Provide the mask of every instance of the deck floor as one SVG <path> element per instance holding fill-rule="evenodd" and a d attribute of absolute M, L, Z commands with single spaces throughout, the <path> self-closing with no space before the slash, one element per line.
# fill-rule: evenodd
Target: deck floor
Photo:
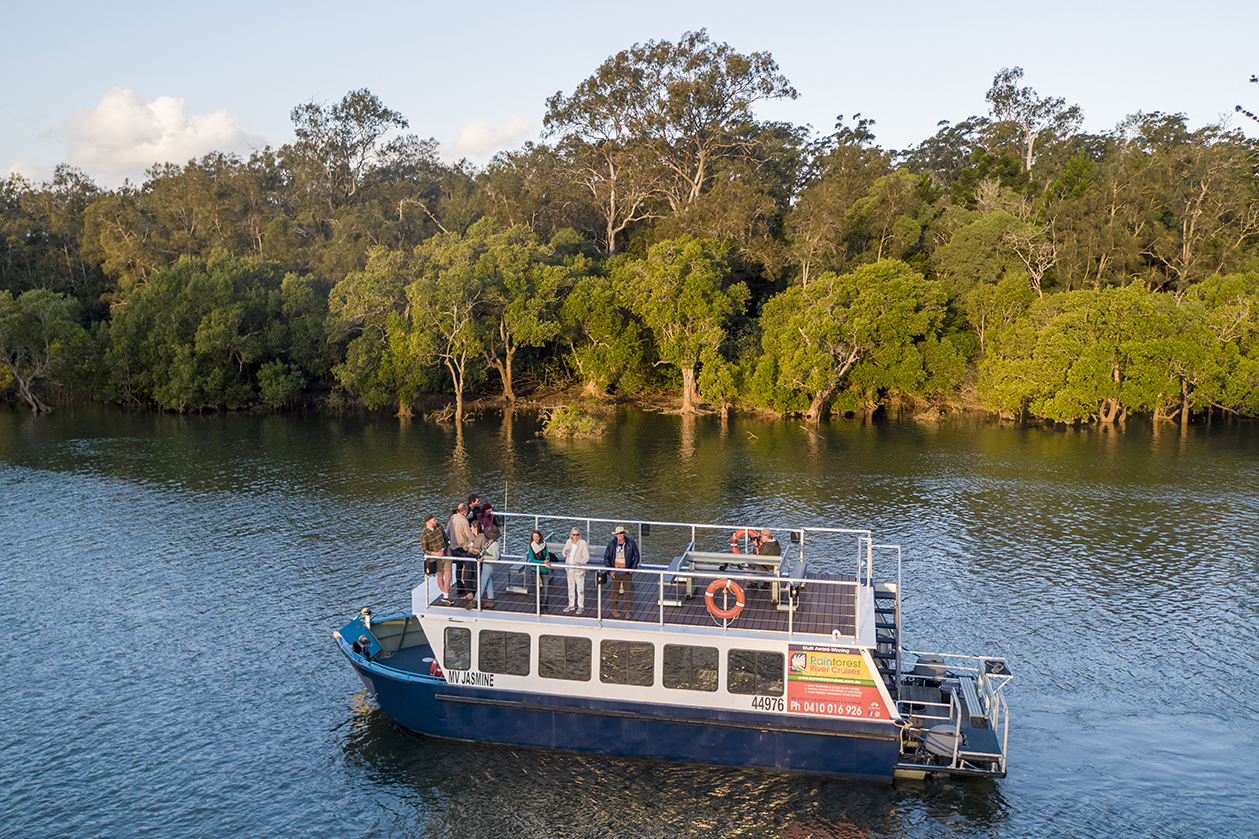
<path fill-rule="evenodd" d="M 837 628 L 843 635 L 854 635 L 856 618 L 854 588 L 850 585 L 833 585 L 856 580 L 850 575 L 820 574 L 809 573 L 799 600 L 799 605 L 790 619 L 792 632 L 828 635 Z M 659 576 L 645 573 L 633 586 L 631 622 L 677 625 L 723 625 L 707 609 L 704 596 L 705 581 L 696 580 L 694 597 L 688 600 L 681 597 L 681 605 L 659 605 Z M 583 621 L 601 616 L 604 622 L 618 621 L 612 614 L 612 580 L 601 587 L 597 586 L 595 571 L 585 573 L 585 613 L 579 616 L 561 614 L 567 603 L 567 582 L 563 569 L 552 572 L 548 615 Z M 745 605 L 739 615 L 729 621 L 729 627 L 762 631 L 787 632 L 790 613 L 773 603 L 770 582 L 764 582 L 759 589 L 745 586 Z M 495 573 L 495 610 L 517 613 L 537 612 L 537 601 L 531 581 L 528 594 L 505 592 L 504 571 Z M 666 600 L 676 597 L 673 585 L 665 584 Z M 435 598 L 429 605 L 441 609 L 440 598 Z M 463 609 L 462 601 L 456 601 L 455 605 L 443 608 Z"/>

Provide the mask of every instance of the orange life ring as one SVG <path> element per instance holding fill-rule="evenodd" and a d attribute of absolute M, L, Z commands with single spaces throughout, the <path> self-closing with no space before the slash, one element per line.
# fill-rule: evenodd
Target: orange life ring
<path fill-rule="evenodd" d="M 730 540 L 730 548 L 732 553 L 744 553 L 739 547 L 740 541 L 746 539 L 754 539 L 759 536 L 759 530 L 754 528 L 745 528 L 732 533 Z"/>
<path fill-rule="evenodd" d="M 706 590 L 705 597 L 707 608 L 714 617 L 725 620 L 732 619 L 740 614 L 745 605 L 744 591 L 736 582 L 728 579 L 718 579 L 709 584 Z M 728 608 L 717 607 L 715 600 L 716 593 L 723 589 L 727 590 L 735 596 L 735 606 Z"/>
<path fill-rule="evenodd" d="M 430 665 L 430 677 L 443 678 L 442 669 L 435 658 Z"/>

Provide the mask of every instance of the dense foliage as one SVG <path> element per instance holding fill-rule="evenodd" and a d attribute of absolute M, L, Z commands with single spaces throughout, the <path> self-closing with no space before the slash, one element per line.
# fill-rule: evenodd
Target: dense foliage
<path fill-rule="evenodd" d="M 742 54 L 702 32 L 631 46 L 547 101 L 546 141 L 499 154 L 482 169 L 440 161 L 434 141 L 400 133 L 409 121 L 366 90 L 293 108 L 294 143 L 243 158 L 215 153 L 185 165 L 155 165 L 141 185 L 103 191 L 83 172 L 62 166 L 48 183 L 0 179 L 0 387 L 40 412 L 51 399 L 87 396 L 179 411 L 352 401 L 409 415 L 423 394 L 449 394 L 460 416 L 468 394 L 500 394 L 508 403 L 542 382 L 580 385 L 589 397 L 676 390 L 685 412 L 711 405 L 822 417 L 829 412 L 871 412 L 893 400 L 972 405 L 1060 422 L 1110 422 L 1136 413 L 1185 422 L 1208 411 L 1259 415 L 1259 158 L 1255 141 L 1223 124 L 1191 130 L 1183 114 L 1135 113 L 1106 134 L 1083 134 L 1080 108 L 1024 85 L 1021 67 L 998 70 L 988 93 L 989 113 L 950 123 L 912 149 L 889 151 L 877 146 L 873 120 L 856 115 L 827 135 L 755 118 L 756 103 L 797 95 L 768 53 Z"/>

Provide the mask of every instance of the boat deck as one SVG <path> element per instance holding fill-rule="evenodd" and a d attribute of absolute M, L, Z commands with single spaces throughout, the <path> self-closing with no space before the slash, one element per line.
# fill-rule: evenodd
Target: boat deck
<path fill-rule="evenodd" d="M 787 633 L 789 626 L 793 633 L 830 635 L 836 628 L 844 635 L 856 635 L 855 576 L 809 572 L 794 614 L 773 602 L 770 578 L 755 588 L 741 582 L 745 591 L 745 605 L 740 614 L 728 622 L 730 628 Z M 567 607 L 567 583 L 564 569 L 552 571 L 548 617 L 571 619 L 576 621 L 593 620 L 601 616 L 604 623 L 623 622 L 695 626 L 723 625 L 707 609 L 704 592 L 707 580 L 696 580 L 694 595 L 690 600 L 678 595 L 679 605 L 659 605 L 660 587 L 658 574 L 646 573 L 634 581 L 631 617 L 618 619 L 612 615 L 612 580 L 601 587 L 596 585 L 596 573 L 588 570 L 585 575 L 585 611 L 583 615 L 565 615 L 562 610 Z M 494 612 L 537 613 L 537 600 L 530 581 L 528 594 L 506 591 L 499 571 L 495 576 Z M 428 604 L 434 608 L 464 609 L 462 600 L 449 607 L 441 607 L 441 597 L 436 597 Z M 675 589 L 668 582 L 665 586 L 665 601 L 675 598 Z"/>

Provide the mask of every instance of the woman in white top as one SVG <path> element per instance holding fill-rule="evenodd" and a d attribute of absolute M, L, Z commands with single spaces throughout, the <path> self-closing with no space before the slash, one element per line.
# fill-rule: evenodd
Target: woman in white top
<path fill-rule="evenodd" d="M 582 539 L 580 530 L 574 528 L 571 532 L 569 540 L 565 542 L 562 551 L 565 563 L 574 567 L 567 568 L 568 604 L 564 612 L 580 615 L 584 613 L 584 590 L 585 566 L 589 561 L 588 543 Z"/>

